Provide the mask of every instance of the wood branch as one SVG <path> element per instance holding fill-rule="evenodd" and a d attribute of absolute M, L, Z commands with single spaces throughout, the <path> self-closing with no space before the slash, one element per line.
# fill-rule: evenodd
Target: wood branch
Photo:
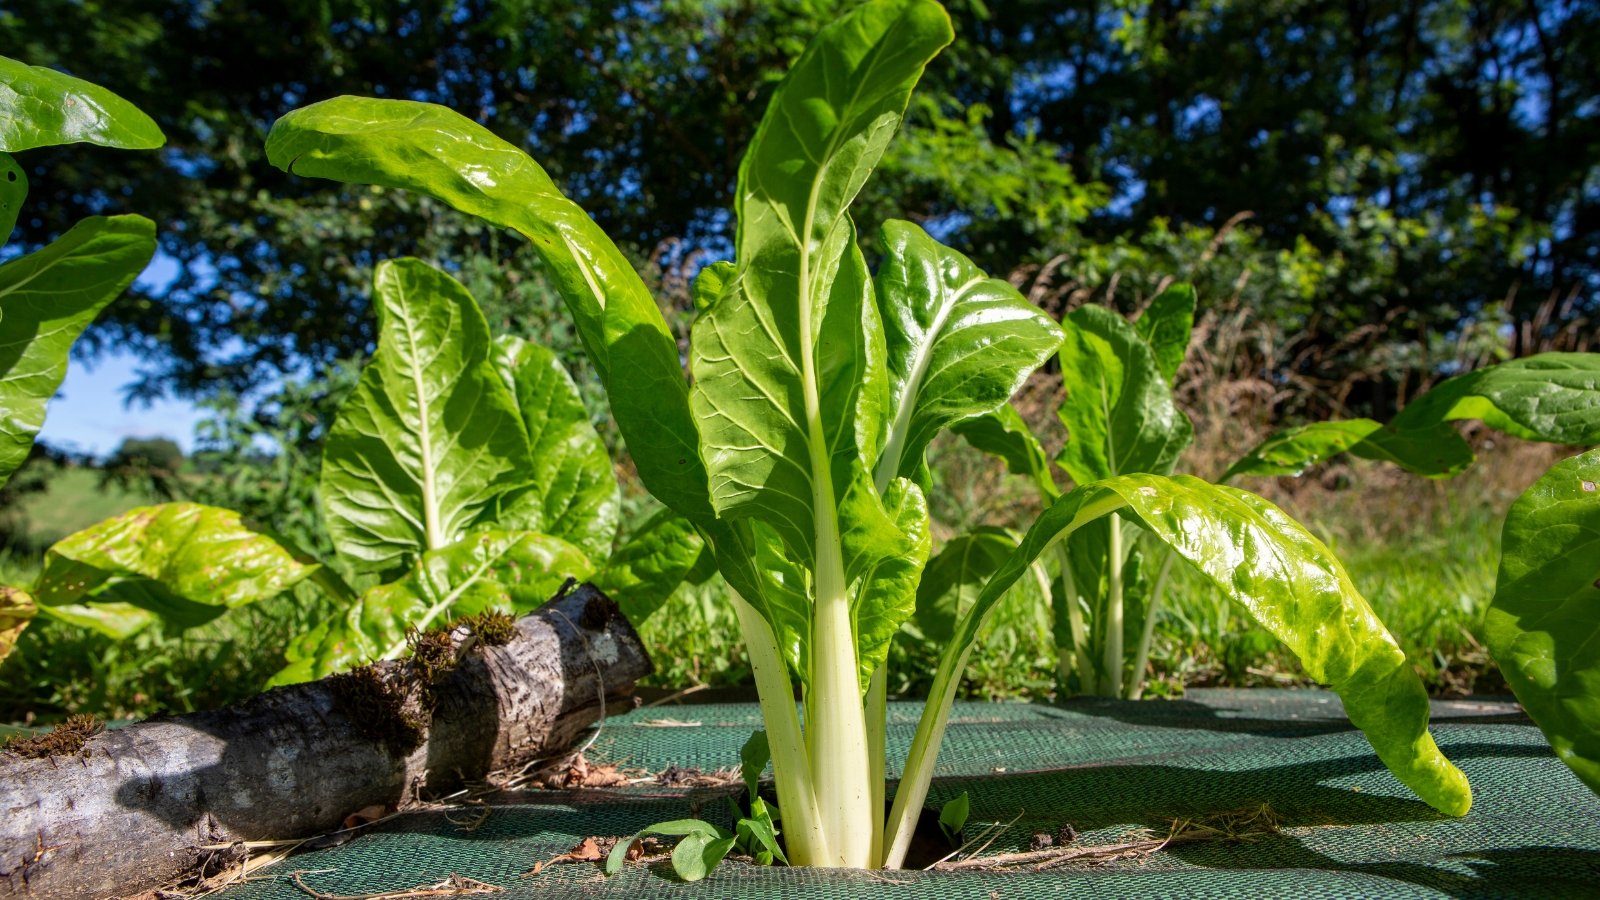
<path fill-rule="evenodd" d="M 215 850 L 238 842 L 291 839 L 334 831 L 347 815 L 370 806 L 405 807 L 565 749 L 612 704 L 629 699 L 635 682 L 653 669 L 637 635 L 608 596 L 586 584 L 517 622 L 515 636 L 503 646 L 490 646 L 458 630 L 451 638 L 465 648 L 451 668 L 422 686 L 411 661 L 384 662 L 360 675 L 343 675 L 273 690 L 224 709 L 152 720 L 94 735 L 75 754 L 33 759 L 0 751 L 0 895 L 48 899 L 130 894 L 207 867 L 224 866 L 242 853 Z"/>

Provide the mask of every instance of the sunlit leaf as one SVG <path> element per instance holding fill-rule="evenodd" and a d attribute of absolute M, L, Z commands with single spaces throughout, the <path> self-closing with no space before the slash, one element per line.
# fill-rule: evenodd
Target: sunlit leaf
<path fill-rule="evenodd" d="M 671 510 L 661 510 L 637 528 L 611 555 L 594 579 L 595 585 L 616 601 L 629 620 L 636 624 L 646 619 L 664 604 L 700 559 L 705 544 L 697 531 L 684 519 Z"/>
<path fill-rule="evenodd" d="M 70 347 L 104 307 L 122 293 L 152 258 L 156 247 L 154 224 L 141 216 L 85 218 L 46 248 L 0 265 L 0 484 L 25 460 L 45 417 L 46 406 L 65 377 Z"/>
<path fill-rule="evenodd" d="M 1310 467 L 1347 452 L 1354 456 L 1391 463 L 1416 474 L 1436 478 L 1452 477 L 1466 469 L 1476 458 L 1470 447 L 1451 425 L 1442 423 L 1416 430 L 1401 431 L 1369 419 L 1355 419 L 1312 423 L 1276 432 L 1229 468 L 1221 480 L 1225 481 L 1240 475 L 1267 476 L 1297 476 Z"/>
<path fill-rule="evenodd" d="M 1483 630 L 1493 657 L 1528 714 L 1542 730 L 1558 756 L 1592 789 L 1600 794 L 1600 448 L 1559 462 L 1514 503 L 1506 518 L 1502 540 L 1502 556 L 1494 595 Z"/>
<path fill-rule="evenodd" d="M 1135 331 L 1151 347 L 1160 372 L 1169 384 L 1173 382 L 1177 372 L 1186 356 L 1191 336 L 1196 308 L 1196 296 L 1192 285 L 1180 283 L 1171 286 L 1156 296 L 1133 324 Z"/>
<path fill-rule="evenodd" d="M 533 466 L 527 437 L 513 394 L 491 361 L 491 343 L 486 322 L 470 294 L 452 278 L 417 259 L 380 262 L 376 273 L 374 298 L 379 327 L 378 348 L 363 370 L 357 387 L 341 407 L 324 446 L 320 490 L 329 532 L 341 555 L 359 568 L 392 571 L 431 549 L 439 549 L 459 541 L 491 505 L 528 484 Z"/>
<path fill-rule="evenodd" d="M 0 151 L 15 152 L 39 147 L 82 142 L 123 149 L 151 149 L 162 146 L 166 140 L 154 121 L 126 100 L 107 89 L 51 69 L 28 65 L 0 56 Z"/>
<path fill-rule="evenodd" d="M 592 425 L 576 385 L 553 351 L 513 336 L 496 338 L 496 362 L 512 391 L 529 441 L 532 463 L 526 474 L 532 483 L 502 500 L 489 525 L 497 528 L 536 531 L 569 540 L 594 559 L 605 559 L 615 538 L 620 515 L 620 491 L 606 445 Z"/>
<path fill-rule="evenodd" d="M 191 503 L 171 503 L 133 509 L 64 538 L 48 549 L 33 595 L 48 614 L 123 638 L 161 616 L 179 627 L 198 625 L 229 609 L 276 596 L 297 583 L 318 574 L 319 564 L 269 532 L 244 522 L 237 512 Z"/>

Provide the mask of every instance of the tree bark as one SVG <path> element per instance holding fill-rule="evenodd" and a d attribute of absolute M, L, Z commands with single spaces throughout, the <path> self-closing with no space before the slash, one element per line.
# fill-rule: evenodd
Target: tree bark
<path fill-rule="evenodd" d="M 89 897 L 134 893 L 219 862 L 215 846 L 250 840 L 294 839 L 338 830 L 348 814 L 372 805 L 404 807 L 564 749 L 601 715 L 605 705 L 630 698 L 634 683 L 653 669 L 637 635 L 609 598 L 587 584 L 518 621 L 514 638 L 502 647 L 476 642 L 424 690 L 410 661 L 382 662 L 363 679 L 345 675 L 273 690 L 224 709 L 148 721 L 95 735 L 76 753 L 36 759 L 0 752 L 0 896 Z M 406 685 L 412 701 L 405 710 L 386 707 L 372 685 Z M 398 717 L 409 709 L 411 724 Z"/>

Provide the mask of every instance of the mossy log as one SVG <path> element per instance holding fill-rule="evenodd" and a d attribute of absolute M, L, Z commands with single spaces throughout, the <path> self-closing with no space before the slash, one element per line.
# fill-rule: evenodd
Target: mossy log
<path fill-rule="evenodd" d="M 586 584 L 518 621 L 512 639 L 501 647 L 470 636 L 467 628 L 451 634 L 458 647 L 471 642 L 448 667 L 387 661 L 362 672 L 276 689 L 224 709 L 152 720 L 95 734 L 76 752 L 31 758 L 0 751 L 0 895 L 40 898 L 128 895 L 243 856 L 238 842 L 300 838 L 338 830 L 348 814 L 372 806 L 401 807 L 445 794 L 498 772 L 514 770 L 569 746 L 608 706 L 629 701 L 634 685 L 652 666 L 634 630 L 606 595 Z"/>

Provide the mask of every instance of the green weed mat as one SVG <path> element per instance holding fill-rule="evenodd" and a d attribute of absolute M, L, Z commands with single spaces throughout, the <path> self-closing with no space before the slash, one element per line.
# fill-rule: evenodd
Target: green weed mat
<path fill-rule="evenodd" d="M 348 896 L 406 889 L 459 874 L 504 888 L 504 898 L 922 898 L 1192 897 L 1600 897 L 1600 802 L 1565 768 L 1514 704 L 1496 700 L 1435 702 L 1433 732 L 1445 753 L 1468 774 L 1476 803 L 1467 818 L 1445 818 L 1417 800 L 1387 772 L 1329 692 L 1281 690 L 1195 690 L 1179 701 L 1077 701 L 1064 705 L 960 703 L 954 709 L 931 798 L 937 804 L 966 790 L 972 799 L 970 824 L 1017 819 L 990 851 L 1025 851 L 1032 833 L 1074 825 L 1078 846 L 1118 843 L 1143 828 L 1165 833 L 1171 817 L 1203 816 L 1264 803 L 1277 813 L 1282 829 L 1244 842 L 1196 842 L 1097 867 L 1069 866 L 1038 872 L 858 872 L 755 867 L 729 862 L 700 883 L 676 883 L 667 866 L 633 866 L 607 880 L 594 863 L 555 864 L 525 876 L 535 864 L 571 849 L 587 835 L 627 835 L 647 824 L 692 813 L 727 825 L 729 792 L 643 785 L 581 792 L 523 792 L 492 797 L 487 818 L 431 811 L 397 817 L 339 847 L 296 855 L 262 871 L 262 879 L 223 892 L 225 900 L 284 900 L 308 896 L 288 879 L 293 870 L 316 892 Z M 657 773 L 672 765 L 710 770 L 737 764 L 739 747 L 760 721 L 754 704 L 649 707 L 606 722 L 588 757 Z M 901 702 L 890 706 L 889 759 L 903 758 L 921 705 Z"/>

